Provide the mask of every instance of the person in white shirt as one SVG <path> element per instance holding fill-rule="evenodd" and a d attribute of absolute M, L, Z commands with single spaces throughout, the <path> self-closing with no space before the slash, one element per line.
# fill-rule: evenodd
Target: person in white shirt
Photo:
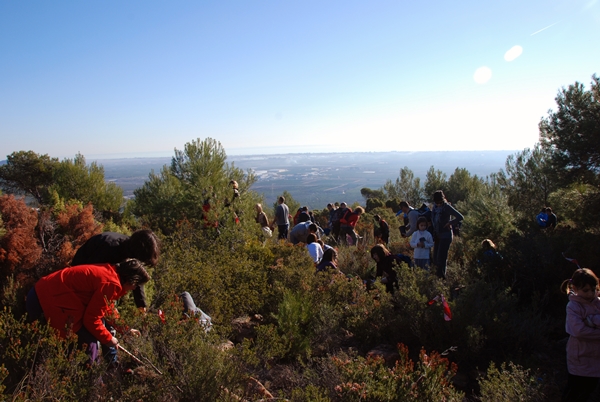
<path fill-rule="evenodd" d="M 306 246 L 309 252 L 309 253 L 315 264 L 319 263 L 323 256 L 323 250 L 321 246 L 317 241 L 317 237 L 313 232 L 307 236 L 307 244 Z"/>
<path fill-rule="evenodd" d="M 434 243 L 432 235 L 427 229 L 427 221 L 425 217 L 418 217 L 417 224 L 418 230 L 413 233 L 410 241 L 410 245 L 414 250 L 414 259 L 415 265 L 424 269 L 428 270 L 430 263 L 429 261 L 430 257 L 430 250 Z"/>

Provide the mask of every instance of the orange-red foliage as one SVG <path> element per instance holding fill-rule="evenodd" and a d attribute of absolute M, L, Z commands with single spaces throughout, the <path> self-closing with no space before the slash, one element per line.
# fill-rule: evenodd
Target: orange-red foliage
<path fill-rule="evenodd" d="M 15 272 L 15 270 L 23 271 L 33 268 L 40 257 L 42 253 L 42 249 L 38 243 L 36 232 L 36 228 L 38 220 L 37 211 L 27 206 L 23 199 L 17 199 L 12 195 L 4 195 L 0 197 L 0 210 L 6 233 L 0 240 L 0 279 L 4 280 L 8 276 Z"/>
<path fill-rule="evenodd" d="M 77 249 L 87 241 L 91 237 L 102 231 L 103 225 L 97 222 L 94 218 L 94 211 L 91 203 L 82 209 L 76 204 L 66 205 L 64 210 L 56 215 L 56 222 L 59 226 L 62 233 L 64 233 L 64 240 L 57 252 L 56 259 L 62 263 L 62 267 L 66 266 L 72 259 Z"/>
<path fill-rule="evenodd" d="M 77 204 L 66 204 L 63 209 L 58 211 L 48 210 L 40 212 L 38 227 L 42 244 L 44 251 L 39 266 L 37 274 L 40 277 L 68 266 L 78 248 L 92 236 L 101 232 L 103 225 L 95 221 L 93 206 L 90 204 L 83 208 Z"/>

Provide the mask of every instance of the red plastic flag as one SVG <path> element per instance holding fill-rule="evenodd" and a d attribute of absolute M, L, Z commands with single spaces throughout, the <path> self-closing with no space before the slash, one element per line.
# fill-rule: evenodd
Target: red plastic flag
<path fill-rule="evenodd" d="M 581 268 L 577 260 L 575 259 L 569 258 L 564 255 L 564 253 L 562 253 L 563 257 L 568 261 L 574 263 L 579 268 Z"/>
<path fill-rule="evenodd" d="M 452 318 L 452 314 L 449 306 L 446 300 L 442 294 L 441 296 L 441 300 L 444 312 L 444 318 L 446 321 L 450 321 Z"/>
<path fill-rule="evenodd" d="M 440 299 L 440 295 L 437 295 L 437 296 L 427 302 L 427 305 L 430 306 L 432 305 Z"/>

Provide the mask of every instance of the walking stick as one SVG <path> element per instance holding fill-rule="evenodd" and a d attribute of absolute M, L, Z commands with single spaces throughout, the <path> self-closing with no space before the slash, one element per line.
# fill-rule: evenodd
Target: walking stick
<path fill-rule="evenodd" d="M 124 352 L 133 359 L 133 360 L 142 365 L 145 365 L 145 363 L 119 344 L 117 344 L 117 347 Z M 147 362 L 158 374 L 162 376 L 163 372 L 156 367 L 155 365 L 150 362 L 150 360 L 144 357 L 144 358 Z M 183 391 L 179 386 L 175 385 L 176 388 L 182 393 L 183 393 Z"/>

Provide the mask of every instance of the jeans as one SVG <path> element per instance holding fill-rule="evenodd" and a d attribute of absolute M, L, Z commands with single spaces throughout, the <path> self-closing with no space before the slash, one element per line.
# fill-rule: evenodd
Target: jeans
<path fill-rule="evenodd" d="M 288 236 L 289 223 L 284 225 L 278 225 L 278 239 L 282 239 L 286 240 Z"/>
<path fill-rule="evenodd" d="M 427 272 L 429 269 L 429 259 L 414 259 L 414 263 L 416 267 L 419 267 L 426 270 Z"/>
<path fill-rule="evenodd" d="M 450 246 L 453 240 L 451 236 L 437 239 L 434 244 L 434 248 L 433 252 L 434 258 L 433 258 L 437 276 L 444 279 L 446 278 L 447 262 L 448 254 Z"/>

